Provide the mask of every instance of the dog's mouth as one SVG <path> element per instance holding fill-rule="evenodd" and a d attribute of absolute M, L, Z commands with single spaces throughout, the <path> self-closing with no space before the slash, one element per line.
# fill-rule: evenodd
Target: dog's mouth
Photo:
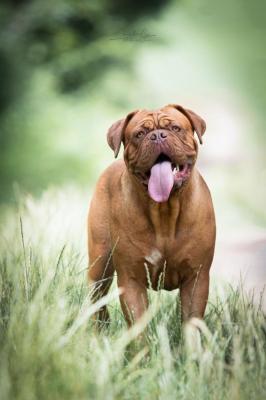
<path fill-rule="evenodd" d="M 188 179 L 193 165 L 193 161 L 192 158 L 187 158 L 186 162 L 178 163 L 171 159 L 167 154 L 161 153 L 157 158 L 154 163 L 149 170 L 144 174 L 145 178 L 142 173 L 142 180 L 143 184 L 148 188 L 148 192 L 151 198 L 155 201 L 160 203 L 168 201 L 171 192 L 173 188 L 180 188 L 184 182 Z"/>

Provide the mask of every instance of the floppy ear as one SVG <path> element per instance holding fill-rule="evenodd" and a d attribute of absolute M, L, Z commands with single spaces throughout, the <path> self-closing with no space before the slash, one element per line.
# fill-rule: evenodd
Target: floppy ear
<path fill-rule="evenodd" d="M 122 142 L 124 138 L 124 134 L 126 127 L 130 120 L 137 112 L 137 110 L 130 113 L 124 118 L 119 120 L 112 125 L 109 129 L 107 135 L 107 140 L 109 145 L 114 152 L 114 155 L 116 159 L 117 157 L 120 149 L 121 143 Z"/>
<path fill-rule="evenodd" d="M 206 124 L 204 120 L 198 115 L 191 110 L 183 108 L 182 106 L 174 104 L 169 105 L 175 108 L 185 115 L 189 120 L 191 124 L 193 129 L 196 133 L 198 137 L 200 144 L 202 144 L 202 137 L 206 129 Z"/>

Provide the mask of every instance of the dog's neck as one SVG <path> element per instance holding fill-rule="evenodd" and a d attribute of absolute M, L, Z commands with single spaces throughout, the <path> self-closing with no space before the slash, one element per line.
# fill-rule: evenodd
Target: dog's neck
<path fill-rule="evenodd" d="M 150 222 L 155 232 L 156 236 L 169 237 L 167 238 L 175 237 L 177 231 L 182 225 L 182 221 L 189 211 L 190 205 L 193 200 L 193 193 L 192 189 L 193 185 L 193 181 L 197 172 L 194 167 L 189 179 L 184 186 L 179 189 L 173 191 L 167 202 L 162 203 L 158 203 L 151 199 L 146 188 L 143 185 L 137 178 L 126 169 L 124 171 L 122 178 L 122 187 L 124 187 L 127 192 L 128 196 L 133 197 L 138 207 L 140 214 L 145 214 L 146 217 Z"/>

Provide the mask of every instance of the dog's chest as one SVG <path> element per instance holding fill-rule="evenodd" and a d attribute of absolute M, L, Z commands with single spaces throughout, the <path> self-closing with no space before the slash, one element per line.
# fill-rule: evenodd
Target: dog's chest
<path fill-rule="evenodd" d="M 153 289 L 158 290 L 163 288 L 169 290 L 175 289 L 179 287 L 180 281 L 182 274 L 182 264 L 184 268 L 186 266 L 182 260 L 182 254 L 175 250 L 173 250 L 170 245 L 168 251 L 160 250 L 155 247 L 151 248 L 145 255 L 143 259 L 143 263 L 146 271 L 148 287 L 150 285 Z"/>

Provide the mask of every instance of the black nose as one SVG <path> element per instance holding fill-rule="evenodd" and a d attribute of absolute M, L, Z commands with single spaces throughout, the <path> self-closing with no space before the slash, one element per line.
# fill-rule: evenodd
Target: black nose
<path fill-rule="evenodd" d="M 166 139 L 167 135 L 167 133 L 163 131 L 157 131 L 159 132 L 155 132 L 151 134 L 150 139 L 153 141 L 162 141 Z"/>

